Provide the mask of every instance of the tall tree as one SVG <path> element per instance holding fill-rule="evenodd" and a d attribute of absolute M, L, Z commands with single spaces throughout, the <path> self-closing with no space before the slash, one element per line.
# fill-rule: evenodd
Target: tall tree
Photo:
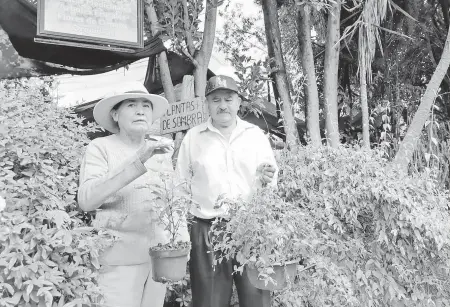
<path fill-rule="evenodd" d="M 327 32 L 325 50 L 324 73 L 324 101 L 326 124 L 326 135 L 328 144 L 333 147 L 337 147 L 339 144 L 338 109 L 337 101 L 338 91 L 338 75 L 339 59 L 340 45 L 339 41 L 340 37 L 340 22 L 341 2 L 340 0 L 336 0 L 336 2 L 332 3 L 328 13 Z"/>
<path fill-rule="evenodd" d="M 160 76 L 165 96 L 169 103 L 172 104 L 176 102 L 176 97 L 169 66 L 166 51 L 162 51 L 158 56 L 158 61 Z M 150 26 L 151 35 L 156 35 L 160 28 L 155 7 L 153 0 L 147 0 L 145 9 Z M 173 163 L 175 164 L 178 152 L 183 136 L 181 132 L 175 133 L 175 150 L 173 158 Z"/>
<path fill-rule="evenodd" d="M 183 54 L 190 59 L 194 65 L 195 91 L 196 96 L 200 97 L 204 97 L 206 85 L 207 72 L 212 53 L 214 42 L 216 28 L 217 8 L 223 1 L 215 0 L 183 0 L 180 1 L 174 0 L 167 1 L 163 0 L 154 0 L 160 26 L 159 30 L 169 37 L 172 49 Z M 201 21 L 200 17 L 201 12 L 204 12 L 203 33 L 198 30 Z"/>
<path fill-rule="evenodd" d="M 378 28 L 386 15 L 389 0 L 367 0 L 364 4 L 364 6 L 359 25 L 358 47 L 359 51 L 360 93 L 362 116 L 363 140 L 363 146 L 366 148 L 370 148 L 370 134 L 369 111 L 367 97 L 367 80 L 370 84 L 372 80 L 372 62 L 375 55 L 376 43 L 377 39 L 379 40 Z"/>
<path fill-rule="evenodd" d="M 193 24 L 189 19 L 188 0 L 182 0 L 182 5 L 183 9 L 182 13 L 185 32 L 185 41 L 189 55 L 193 60 L 195 66 L 194 73 L 194 77 L 195 95 L 198 97 L 204 97 L 205 93 L 207 78 L 207 72 L 213 49 L 216 29 L 217 11 L 217 7 L 222 4 L 223 1 L 215 0 L 206 0 L 205 15 L 204 27 L 202 41 L 200 46 L 197 50 L 194 45 L 193 30 L 189 27 Z"/>
<path fill-rule="evenodd" d="M 359 68 L 360 90 L 360 98 L 362 118 L 363 145 L 364 148 L 370 148 L 370 129 L 369 114 L 369 110 L 367 96 L 367 68 L 365 62 L 360 62 Z"/>
<path fill-rule="evenodd" d="M 175 97 L 175 93 L 173 84 L 168 63 L 166 51 L 162 51 L 158 56 L 158 62 L 160 69 L 160 75 L 165 95 L 166 99 L 171 103 L 175 103 L 176 99 Z M 151 35 L 157 35 L 158 31 L 160 28 L 160 24 L 159 24 L 155 7 L 153 0 L 147 0 L 145 9 L 150 26 Z"/>
<path fill-rule="evenodd" d="M 282 101 L 282 105 L 284 118 L 284 127 L 286 134 L 286 141 L 288 145 L 296 144 L 299 140 L 298 134 L 292 109 L 292 101 L 289 89 L 288 79 L 287 78 L 281 44 L 281 38 L 278 20 L 278 13 L 276 0 L 261 0 L 262 4 L 264 19 L 269 57 L 271 58 L 271 66 L 278 92 Z"/>
<path fill-rule="evenodd" d="M 319 112 L 319 97 L 314 62 L 314 58 L 312 46 L 311 35 L 310 8 L 309 4 L 303 4 L 298 6 L 297 26 L 299 49 L 303 70 L 306 77 L 307 87 L 306 86 L 307 94 L 307 115 L 307 129 L 313 146 L 320 146 L 321 143 Z"/>
<path fill-rule="evenodd" d="M 430 115 L 431 109 L 436 98 L 439 92 L 439 88 L 448 71 L 450 64 L 450 28 L 449 28 L 445 44 L 442 53 L 441 58 L 428 84 L 418 109 L 415 114 L 405 136 L 395 157 L 395 161 L 402 169 L 407 170 L 408 165 L 416 148 L 418 141 L 421 136 L 422 130 L 426 122 Z"/>
<path fill-rule="evenodd" d="M 161 1 L 147 0 L 146 12 L 150 23 L 151 34 L 155 35 L 162 30 L 168 34 L 172 41 L 172 45 L 183 52 L 194 63 L 194 88 L 195 96 L 204 98 L 207 79 L 207 72 L 213 48 L 216 25 L 217 7 L 222 2 L 217 0 L 206 0 L 205 13 L 204 30 L 201 39 L 200 47 L 196 50 L 194 37 L 198 37 L 197 32 L 199 11 L 203 9 L 203 1 L 199 0 L 182 0 L 181 3 L 177 1 Z M 175 102 L 175 92 L 165 51 L 158 56 L 159 69 L 164 91 L 169 103 Z M 180 132 L 176 134 L 174 159 L 176 159 L 178 149 L 184 135 Z M 204 111 L 208 110 L 205 106 Z"/>

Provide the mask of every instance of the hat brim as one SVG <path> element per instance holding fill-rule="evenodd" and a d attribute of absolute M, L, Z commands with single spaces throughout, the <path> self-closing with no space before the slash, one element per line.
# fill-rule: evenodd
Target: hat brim
<path fill-rule="evenodd" d="M 114 107 L 116 105 L 122 101 L 128 99 L 136 99 L 141 98 L 149 100 L 152 104 L 153 108 L 152 115 L 152 122 L 164 115 L 168 108 L 168 101 L 164 97 L 157 95 L 153 94 L 137 93 L 126 93 L 108 97 L 101 100 L 96 104 L 93 111 L 93 115 L 96 122 L 102 127 L 112 133 L 119 133 L 119 128 L 117 124 L 113 119 L 111 115 L 111 111 Z"/>

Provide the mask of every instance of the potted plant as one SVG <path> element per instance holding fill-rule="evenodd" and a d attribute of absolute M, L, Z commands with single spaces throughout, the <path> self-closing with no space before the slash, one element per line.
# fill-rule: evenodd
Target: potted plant
<path fill-rule="evenodd" d="M 155 201 L 155 205 L 156 220 L 170 238 L 166 244 L 160 243 L 158 245 L 151 247 L 149 252 L 152 260 L 153 279 L 158 282 L 176 282 L 182 280 L 186 273 L 186 266 L 190 249 L 190 242 L 187 233 L 187 222 L 186 217 L 189 212 L 191 204 L 191 200 L 184 187 L 185 183 L 175 184 L 169 174 L 161 174 L 163 185 L 159 186 L 152 185 L 151 189 L 153 194 L 156 196 Z"/>
<path fill-rule="evenodd" d="M 214 261 L 221 262 L 224 258 L 230 259 L 235 257 L 240 265 L 234 270 L 242 272 L 246 268 L 248 278 L 255 287 L 265 290 L 278 290 L 286 287 L 289 281 L 296 277 L 297 265 L 308 247 L 307 240 L 311 223 L 307 214 L 303 213 L 299 207 L 282 199 L 274 189 L 266 188 L 257 191 L 250 201 L 220 199 L 217 206 L 225 206 L 228 212 L 227 217 L 215 221 L 212 226 L 213 245 L 216 257 Z"/>

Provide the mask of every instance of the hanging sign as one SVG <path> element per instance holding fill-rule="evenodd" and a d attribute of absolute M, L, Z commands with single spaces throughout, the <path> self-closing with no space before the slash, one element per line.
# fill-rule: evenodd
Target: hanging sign
<path fill-rule="evenodd" d="M 165 115 L 161 119 L 161 133 L 162 135 L 190 129 L 191 128 L 206 121 L 207 117 L 203 110 L 204 104 L 203 99 L 199 97 L 183 100 L 169 105 L 169 107 Z"/>
<path fill-rule="evenodd" d="M 127 49 L 136 49 L 144 47 L 143 36 L 143 5 L 142 0 L 38 0 L 38 11 L 37 42 L 52 43 L 64 45 L 74 45 L 77 41 L 80 47 L 89 47 L 100 49 Z"/>

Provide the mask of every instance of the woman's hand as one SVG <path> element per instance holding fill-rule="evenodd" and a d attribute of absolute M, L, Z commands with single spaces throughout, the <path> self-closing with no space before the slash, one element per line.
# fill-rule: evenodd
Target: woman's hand
<path fill-rule="evenodd" d="M 145 144 L 137 152 L 138 156 L 142 163 L 144 163 L 154 155 L 157 154 L 164 154 L 169 152 L 173 150 L 174 144 L 173 140 L 168 139 L 166 138 L 162 138 L 161 140 L 154 142 L 156 141 L 148 141 L 146 140 Z"/>

